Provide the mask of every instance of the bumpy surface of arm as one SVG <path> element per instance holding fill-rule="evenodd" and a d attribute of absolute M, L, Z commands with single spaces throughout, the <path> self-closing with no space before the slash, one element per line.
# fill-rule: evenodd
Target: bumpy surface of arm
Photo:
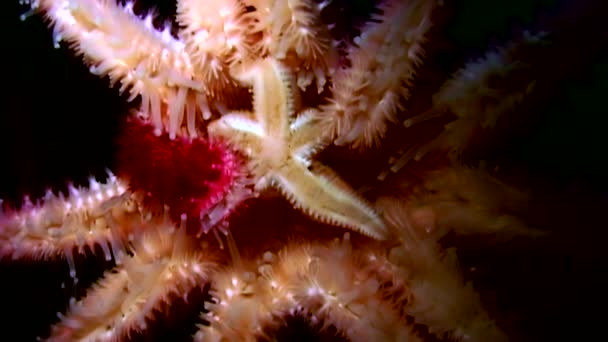
<path fill-rule="evenodd" d="M 253 57 L 252 24 L 246 14 L 247 10 L 241 1 L 233 0 L 212 1 L 198 0 L 180 0 L 177 4 L 177 20 L 185 28 L 180 32 L 180 36 L 186 45 L 186 49 L 192 57 L 192 62 L 201 73 L 204 81 L 213 93 L 221 94 L 224 90 L 222 88 L 233 81 L 229 74 L 231 68 L 245 62 Z"/>
<path fill-rule="evenodd" d="M 352 247 L 348 232 L 343 238 L 331 244 L 291 245 L 280 251 L 277 255 L 267 252 L 253 265 L 244 269 L 230 270 L 219 275 L 213 285 L 215 304 L 206 305 L 207 313 L 201 316 L 211 324 L 202 327 L 195 337 L 195 341 L 255 341 L 259 338 L 268 338 L 281 324 L 281 318 L 288 316 L 304 317 L 311 325 L 321 330 L 336 328 L 339 334 L 353 341 L 421 341 L 411 327 L 402 323 L 400 314 L 394 309 L 391 302 L 382 297 L 380 289 L 386 280 L 376 269 L 382 256 L 372 249 Z"/>
<path fill-rule="evenodd" d="M 386 267 L 392 270 L 395 281 L 383 290 L 388 298 L 392 298 L 396 307 L 415 318 L 415 322 L 427 326 L 430 332 L 438 336 L 445 336 L 457 341 L 508 341 L 507 337 L 490 317 L 484 308 L 481 300 L 471 282 L 466 282 L 461 273 L 455 249 L 443 250 L 433 237 L 413 228 L 410 217 L 402 204 L 392 199 L 382 205 L 386 220 L 399 232 L 401 244 L 391 249 L 389 259 L 392 264 Z"/>
<path fill-rule="evenodd" d="M 145 330 L 147 326 L 164 307 L 176 297 L 184 298 L 196 287 L 206 284 L 209 272 L 215 267 L 213 262 L 194 252 L 194 245 L 186 243 L 183 228 L 177 234 L 172 226 L 164 224 L 147 226 L 146 233 L 135 247 L 133 254 L 128 256 L 119 268 L 106 274 L 102 280 L 88 292 L 82 300 L 71 302 L 66 315 L 59 315 L 61 321 L 52 327 L 50 336 L 45 340 L 54 342 L 83 341 L 119 341 L 131 333 Z"/>
<path fill-rule="evenodd" d="M 310 0 L 247 0 L 247 4 L 256 10 L 248 14 L 254 24 L 251 28 L 262 37 L 256 42 L 255 49 L 259 55 L 268 55 L 300 71 L 296 76 L 297 86 L 303 90 L 316 80 L 316 86 L 319 93 L 323 90 L 330 69 L 337 60 L 337 52 L 328 26 L 321 21 L 321 12 L 330 1 L 317 2 Z"/>
<path fill-rule="evenodd" d="M 57 256 L 65 257 L 69 263 L 71 276 L 76 277 L 73 252 L 83 253 L 86 247 L 93 251 L 96 245 L 100 245 L 108 261 L 114 257 L 118 263 L 124 257 L 125 249 L 124 243 L 128 238 L 126 231 L 139 218 L 138 205 L 131 200 L 124 184 L 114 176 L 110 177 L 103 185 L 91 179 L 90 189 L 80 189 L 70 186 L 70 194 L 68 198 L 64 198 L 63 194 L 56 195 L 49 191 L 40 204 L 32 204 L 28 199 L 18 211 L 6 211 L 0 214 L 0 257 L 25 258 L 39 259 Z"/>
<path fill-rule="evenodd" d="M 176 134 L 186 111 L 192 122 L 188 128 L 189 134 L 194 135 L 194 114 L 197 110 L 205 115 L 209 116 L 204 97 L 200 94 L 205 88 L 192 63 L 183 43 L 172 36 L 169 26 L 160 31 L 153 26 L 153 17 L 151 13 L 142 19 L 133 13 L 133 3 L 128 3 L 124 7 L 116 4 L 114 0 L 26 0 L 33 10 L 42 12 L 53 27 L 56 47 L 62 41 L 67 41 L 85 60 L 94 74 L 109 77 L 112 84 L 120 83 L 120 92 L 129 91 L 131 100 L 141 95 L 142 103 L 142 114 L 149 115 L 160 133 L 168 120 L 169 133 Z M 168 106 L 168 119 L 164 117 L 165 113 L 163 106 Z"/>
<path fill-rule="evenodd" d="M 348 55 L 351 65 L 337 72 L 332 79 L 333 87 L 333 96 L 323 108 L 327 123 L 328 129 L 332 130 L 336 138 L 336 144 L 363 147 L 377 145 L 385 133 L 388 123 L 395 120 L 399 110 L 403 109 L 401 103 L 408 95 L 408 90 L 416 69 L 421 62 L 422 54 L 422 45 L 425 41 L 425 35 L 431 26 L 431 15 L 435 5 L 434 1 L 421 0 L 395 1 L 383 4 L 379 10 L 383 13 L 373 18 L 379 22 L 372 23 L 362 29 L 362 34 L 355 39 L 355 45 L 348 47 Z"/>
<path fill-rule="evenodd" d="M 457 159 L 463 150 L 470 146 L 475 136 L 484 131 L 496 128 L 499 120 L 510 114 L 534 89 L 535 82 L 532 66 L 517 56 L 519 51 L 545 43 L 542 34 L 533 35 L 526 32 L 521 40 L 494 51 L 489 51 L 480 59 L 470 62 L 452 76 L 433 97 L 433 105 L 431 109 L 419 115 L 410 118 L 404 121 L 405 127 L 410 127 L 420 122 L 449 114 L 455 116 L 455 120 L 446 125 L 443 132 L 432 141 L 418 149 L 413 159 L 420 159 L 428 152 L 436 150 L 447 152 L 453 159 Z"/>

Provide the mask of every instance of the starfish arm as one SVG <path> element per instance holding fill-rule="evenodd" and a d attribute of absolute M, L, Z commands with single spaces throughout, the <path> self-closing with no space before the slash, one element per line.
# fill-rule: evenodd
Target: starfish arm
<path fill-rule="evenodd" d="M 76 189 L 70 185 L 70 195 L 66 200 L 61 194 L 57 196 L 49 192 L 41 205 L 33 205 L 28 199 L 19 211 L 0 213 L 0 257 L 25 258 L 47 258 L 59 255 L 66 258 L 70 267 L 71 276 L 75 277 L 73 249 L 83 254 L 86 247 L 93 251 L 96 244 L 101 246 L 107 261 L 114 257 L 118 263 L 124 255 L 125 249 L 124 243 L 127 239 L 125 230 L 133 220 L 139 218 L 137 205 L 131 200 L 124 184 L 112 175 L 106 184 L 100 184 L 92 179 L 90 189 Z"/>
<path fill-rule="evenodd" d="M 231 112 L 214 121 L 209 124 L 208 129 L 209 134 L 214 137 L 221 137 L 227 141 L 241 152 L 250 157 L 259 154 L 261 150 L 260 142 L 265 134 L 263 128 L 258 122 L 251 119 L 252 114 L 248 112 Z"/>
<path fill-rule="evenodd" d="M 507 337 L 490 317 L 472 283 L 465 280 L 459 269 L 457 254 L 454 249 L 443 250 L 437 241 L 423 230 L 417 230 L 409 223 L 413 220 L 403 202 L 394 198 L 386 198 L 381 203 L 387 223 L 393 227 L 401 243 L 390 250 L 389 256 L 397 281 L 390 287 L 385 288 L 387 298 L 398 298 L 394 305 L 409 315 L 416 317 L 416 322 L 426 325 L 431 333 L 441 336 L 453 335 L 456 340 L 485 341 L 508 341 Z M 400 296 L 394 291 L 405 284 L 409 296 Z"/>
<path fill-rule="evenodd" d="M 333 324 L 339 334 L 343 334 L 352 341 L 418 341 L 412 327 L 402 323 L 401 313 L 395 310 L 390 300 L 381 296 L 381 286 L 392 279 L 384 279 L 376 269 L 379 260 L 386 260 L 375 251 L 369 248 L 353 249 L 347 232 L 342 240 L 338 240 L 331 244 L 292 244 L 279 251 L 278 256 L 269 252 L 253 267 L 223 272 L 215 277 L 212 294 L 214 301 L 204 306 L 207 311 L 200 317 L 210 325 L 200 325 L 195 337 L 196 342 L 226 340 L 252 341 L 271 338 L 267 334 L 280 326 L 282 317 L 289 315 L 302 315 L 311 319 L 311 323 L 322 330 Z"/>
<path fill-rule="evenodd" d="M 452 158 L 458 158 L 463 150 L 470 146 L 473 136 L 480 131 L 495 128 L 498 121 L 506 115 L 513 113 L 513 109 L 523 101 L 535 88 L 535 76 L 534 67 L 521 58 L 534 49 L 542 49 L 547 42 L 543 37 L 543 33 L 534 35 L 525 32 L 520 41 L 514 42 L 498 50 L 488 51 L 484 57 L 469 63 L 453 75 L 440 89 L 433 97 L 433 105 L 431 109 L 419 115 L 404 120 L 404 127 L 410 127 L 421 122 L 444 116 L 448 113 L 457 118 L 445 126 L 443 132 L 430 142 L 419 148 L 414 158 L 418 160 L 430 151 L 437 150 L 448 153 Z"/>
<path fill-rule="evenodd" d="M 431 14 L 435 6 L 435 1 L 423 0 L 408 1 L 394 0 L 381 5 L 382 14 L 375 17 L 376 21 L 363 28 L 360 36 L 355 39 L 356 45 L 348 47 L 348 56 L 352 66 L 336 73 L 332 80 L 333 84 L 333 98 L 323 107 L 327 122 L 327 128 L 333 132 L 337 139 L 336 144 L 358 147 L 377 145 L 386 131 L 388 122 L 395 122 L 398 110 L 403 109 L 400 102 L 408 96 L 408 90 L 423 53 L 422 45 L 426 40 L 425 36 L 431 26 Z"/>
<path fill-rule="evenodd" d="M 201 319 L 210 325 L 199 325 L 199 329 L 194 336 L 194 341 L 198 342 L 213 341 L 243 341 L 252 342 L 269 338 L 264 333 L 272 327 L 276 328 L 279 324 L 274 313 L 278 313 L 279 300 L 272 296 L 270 283 L 257 272 L 255 265 L 246 265 L 241 268 L 229 269 L 215 275 L 209 293 L 214 300 L 205 303 L 205 312 L 201 314 Z"/>
<path fill-rule="evenodd" d="M 420 341 L 411 327 L 403 323 L 402 313 L 395 309 L 390 300 L 382 296 L 382 287 L 386 283 L 377 268 L 380 260 L 385 260 L 381 253 L 371 248 L 353 248 L 350 239 L 350 234 L 346 233 L 342 239 L 336 239 L 332 244 L 319 244 L 290 246 L 281 251 L 278 260 L 267 276 L 273 285 L 273 297 L 288 305 L 283 311 L 298 310 L 323 323 L 323 327 L 333 326 L 351 341 Z"/>
<path fill-rule="evenodd" d="M 319 172 L 314 173 L 309 170 L 305 164 L 297 161 L 291 161 L 279 170 L 274 172 L 272 176 L 275 184 L 286 197 L 291 201 L 293 205 L 319 221 L 345 227 L 380 240 L 384 240 L 391 237 L 383 221 L 373 209 L 358 195 L 338 178 L 332 171 L 326 168 Z"/>
<path fill-rule="evenodd" d="M 247 84 L 251 84 L 253 89 L 253 107 L 256 121 L 262 125 L 266 136 L 278 141 L 286 141 L 289 130 L 289 120 L 294 114 L 294 97 L 293 80 L 289 72 L 278 61 L 271 59 L 264 59 L 241 72 L 237 77 Z"/>
<path fill-rule="evenodd" d="M 250 24 L 246 15 L 247 11 L 242 1 L 232 0 L 209 1 L 201 0 L 180 0 L 177 4 L 177 21 L 184 27 L 180 33 L 185 42 L 187 50 L 192 58 L 193 63 L 202 73 L 206 84 L 217 84 L 217 91 L 222 91 L 219 87 L 225 83 L 229 83 L 230 76 L 229 71 L 230 66 L 243 62 L 252 57 L 252 49 L 250 35 Z"/>
<path fill-rule="evenodd" d="M 337 52 L 331 36 L 329 27 L 321 21 L 321 11 L 331 1 L 324 1 L 320 3 L 310 0 L 280 1 L 248 0 L 247 3 L 256 9 L 248 14 L 253 18 L 255 31 L 260 32 L 263 38 L 258 41 L 256 48 L 260 52 L 268 54 L 274 58 L 284 61 L 291 59 L 288 63 L 298 67 L 300 71 L 297 77 L 297 86 L 303 90 L 316 78 L 318 92 L 322 91 L 326 81 L 326 77 L 329 69 L 337 59 Z"/>
<path fill-rule="evenodd" d="M 202 79 L 193 66 L 184 44 L 172 36 L 169 25 L 159 32 L 153 25 L 153 17 L 150 13 L 143 20 L 132 12 L 133 3 L 128 3 L 124 7 L 116 4 L 114 0 L 26 0 L 31 6 L 33 10 L 41 12 L 48 18 L 54 28 L 54 38 L 56 46 L 64 39 L 86 60 L 92 73 L 101 76 L 108 76 L 112 85 L 119 82 L 121 93 L 128 90 L 130 94 L 129 102 L 141 95 L 142 114 L 151 118 L 159 134 L 167 121 L 173 136 L 177 133 L 185 112 L 192 122 L 197 111 L 205 116 L 209 116 L 205 97 L 199 93 L 205 89 Z M 190 124 L 189 133 L 194 135 L 194 125 Z M 168 106 L 166 112 L 162 106 Z M 162 116 L 168 115 L 169 119 Z"/>
<path fill-rule="evenodd" d="M 145 330 L 149 320 L 155 319 L 156 311 L 160 311 L 175 297 L 185 298 L 195 287 L 204 285 L 207 281 L 209 272 L 215 267 L 213 263 L 206 260 L 200 255 L 191 253 L 192 249 L 183 244 L 183 239 L 175 238 L 174 230 L 163 227 L 156 231 L 150 232 L 135 246 L 133 255 L 125 259 L 122 267 L 105 275 L 101 282 L 90 291 L 84 299 L 71 304 L 66 315 L 61 315 L 61 321 L 52 327 L 48 341 L 103 340 L 120 340 L 125 336 L 132 332 Z M 158 228 L 153 226 L 146 231 Z"/>
<path fill-rule="evenodd" d="M 321 120 L 319 111 L 315 109 L 308 109 L 301 112 L 295 120 L 290 125 L 291 136 L 289 144 L 293 153 L 307 158 L 311 156 L 316 152 L 326 145 L 329 139 L 327 132 L 320 129 L 320 125 Z"/>

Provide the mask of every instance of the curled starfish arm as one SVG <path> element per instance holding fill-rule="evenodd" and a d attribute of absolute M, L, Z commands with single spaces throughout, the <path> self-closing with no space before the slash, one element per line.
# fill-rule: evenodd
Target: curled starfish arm
<path fill-rule="evenodd" d="M 383 221 L 371 207 L 351 189 L 340 181 L 335 173 L 328 168 L 317 168 L 314 172 L 308 169 L 304 163 L 290 162 L 273 175 L 274 183 L 292 203 L 293 205 L 319 221 L 351 229 L 379 240 L 385 240 L 391 235 Z"/>
<path fill-rule="evenodd" d="M 195 287 L 204 285 L 207 281 L 209 272 L 215 267 L 214 263 L 193 252 L 192 246 L 188 246 L 180 233 L 176 234 L 171 227 L 164 226 L 152 232 L 153 227 L 148 227 L 147 233 L 134 250 L 133 255 L 126 258 L 122 266 L 115 271 L 107 273 L 100 283 L 96 286 L 81 300 L 72 302 L 66 315 L 60 315 L 61 321 L 53 326 L 47 341 L 59 342 L 76 340 L 85 341 L 112 341 L 119 340 L 133 332 L 146 330 L 149 321 L 155 319 L 156 311 L 160 311 L 176 297 L 185 298 Z"/>
<path fill-rule="evenodd" d="M 74 250 L 84 254 L 86 247 L 93 251 L 96 245 L 100 246 L 104 252 L 106 260 L 114 259 L 119 263 L 124 255 L 125 248 L 124 243 L 128 238 L 126 232 L 130 225 L 139 218 L 138 206 L 130 197 L 125 185 L 112 174 L 106 184 L 101 184 L 91 178 L 90 189 L 80 189 L 70 186 L 70 196 L 66 199 L 63 194 L 55 195 L 49 191 L 41 204 L 32 204 L 28 199 L 19 211 L 0 213 L 0 257 L 25 258 L 37 259 L 61 256 L 66 258 L 70 267 L 71 276 L 75 278 L 74 257 Z"/>

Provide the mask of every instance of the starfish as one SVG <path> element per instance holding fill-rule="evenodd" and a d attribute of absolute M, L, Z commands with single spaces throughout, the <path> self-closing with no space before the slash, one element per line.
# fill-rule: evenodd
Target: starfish
<path fill-rule="evenodd" d="M 460 235 L 520 233 L 525 223 L 516 219 L 527 204 L 519 194 L 481 170 L 470 170 L 456 158 L 441 158 L 446 151 L 456 156 L 471 145 L 485 142 L 475 133 L 497 125 L 532 87 L 538 74 L 533 66 L 555 54 L 555 49 L 530 59 L 538 42 L 529 39 L 468 65 L 433 96 L 431 108 L 417 106 L 441 79 L 417 77 L 431 24 L 442 1 L 404 0 L 371 1 L 364 17 L 348 18 L 355 1 L 279 0 L 177 0 L 175 24 L 157 28 L 158 17 L 142 14 L 135 2 L 108 0 L 21 0 L 52 23 L 56 44 L 65 39 L 96 75 L 107 77 L 139 105 L 118 136 L 114 172 L 104 184 L 92 179 L 88 189 L 70 186 L 68 195 L 50 192 L 40 201 L 25 200 L 20 209 L 0 210 L 0 260 L 65 258 L 74 286 L 87 286 L 88 269 L 79 267 L 83 254 L 99 254 L 117 265 L 83 296 L 77 290 L 48 333 L 33 327 L 24 334 L 44 333 L 48 341 L 170 339 L 193 332 L 195 341 L 243 341 L 283 339 L 281 330 L 292 317 L 306 322 L 311 328 L 355 341 L 418 341 L 431 334 L 433 340 L 468 341 L 506 341 L 466 275 L 461 274 L 452 244 Z M 321 164 L 314 155 L 332 143 L 338 153 L 358 149 L 362 156 L 347 152 L 349 161 L 376 165 L 357 184 L 375 195 L 372 205 L 340 177 L 358 170 L 340 170 L 340 159 Z M 250 196 L 277 191 L 307 216 L 324 224 L 325 232 L 288 209 L 285 217 L 270 218 L 268 213 L 283 209 L 273 201 L 248 210 Z M 168 321 L 183 321 L 166 338 L 157 334 L 156 328 Z M 367 237 L 336 234 L 331 225 L 356 231 Z M 426 131 L 448 123 L 435 140 Z M 200 313 L 197 331 L 185 327 Z M 179 297 L 189 301 L 188 307 L 172 306 Z M 420 132 L 405 128 L 426 120 Z M 224 248 L 218 231 L 227 235 L 228 248 Z M 3 283 L 14 289 L 11 273 Z M 420 81 L 422 92 L 411 88 Z M 191 228 L 200 223 L 199 235 Z M 416 166 L 409 160 L 423 158 Z"/>
<path fill-rule="evenodd" d="M 236 77 L 253 88 L 253 112 L 232 112 L 211 123 L 208 128 L 210 135 L 224 137 L 251 160 L 250 167 L 256 179 L 255 190 L 261 191 L 271 187 L 277 188 L 294 206 L 319 221 L 351 229 L 377 239 L 387 239 L 389 234 L 384 222 L 374 210 L 330 169 L 312 162 L 311 156 L 322 149 L 328 142 L 321 126 L 318 113 L 315 109 L 308 109 L 295 116 L 297 101 L 294 89 L 295 82 L 287 70 L 276 60 L 267 57 L 240 72 Z"/>

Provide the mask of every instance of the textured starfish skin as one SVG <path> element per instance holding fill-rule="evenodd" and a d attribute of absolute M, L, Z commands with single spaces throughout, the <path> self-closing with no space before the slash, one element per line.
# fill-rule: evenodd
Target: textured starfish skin
<path fill-rule="evenodd" d="M 353 191 L 338 181 L 333 181 L 339 177 L 329 169 L 321 171 L 315 171 L 309 157 L 325 145 L 325 136 L 316 119 L 316 112 L 312 110 L 305 111 L 294 119 L 297 100 L 292 90 L 294 83 L 289 74 L 276 60 L 265 59 L 242 72 L 238 77 L 244 82 L 252 85 L 254 98 L 253 113 L 243 112 L 233 112 L 212 123 L 209 127 L 210 134 L 224 137 L 251 159 L 251 168 L 257 179 L 256 190 L 261 191 L 269 187 L 275 187 L 295 206 L 317 220 L 352 229 L 378 239 L 387 239 L 389 234 L 381 218 Z"/>

